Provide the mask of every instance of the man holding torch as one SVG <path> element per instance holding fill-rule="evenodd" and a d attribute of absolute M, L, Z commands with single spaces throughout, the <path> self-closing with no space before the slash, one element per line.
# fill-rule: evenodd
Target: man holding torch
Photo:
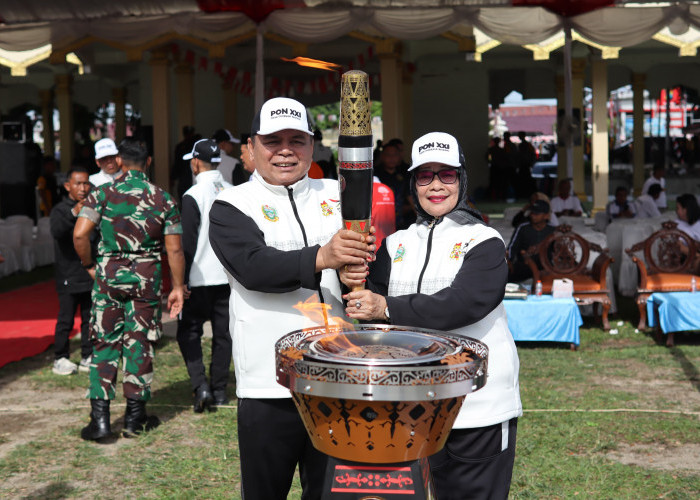
<path fill-rule="evenodd" d="M 368 262 L 373 258 L 373 238 L 341 228 L 340 199 L 337 181 L 310 179 L 307 175 L 313 156 L 313 132 L 306 108 L 300 102 L 287 98 L 274 98 L 265 102 L 253 121 L 247 150 L 256 167 L 251 181 L 221 192 L 210 210 L 210 241 L 214 251 L 226 270 L 231 288 L 230 311 L 238 402 L 238 434 L 241 464 L 243 497 L 247 499 L 286 499 L 298 463 L 304 498 L 320 498 L 327 458 L 314 449 L 287 389 L 276 382 L 274 343 L 287 332 L 315 325 L 298 310 L 300 304 L 318 301 L 328 317 L 343 315 L 340 284 L 335 270 L 343 266 Z"/>

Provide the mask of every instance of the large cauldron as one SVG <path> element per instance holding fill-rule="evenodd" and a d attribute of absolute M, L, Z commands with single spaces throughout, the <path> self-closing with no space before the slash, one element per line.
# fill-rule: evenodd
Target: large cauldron
<path fill-rule="evenodd" d="M 290 390 L 314 446 L 321 451 L 336 458 L 363 463 L 387 463 L 406 462 L 431 455 L 442 448 L 466 395 L 482 387 L 486 381 L 488 348 L 480 341 L 432 330 L 383 325 L 362 325 L 353 329 L 331 326 L 292 331 L 276 343 L 277 381 Z"/>

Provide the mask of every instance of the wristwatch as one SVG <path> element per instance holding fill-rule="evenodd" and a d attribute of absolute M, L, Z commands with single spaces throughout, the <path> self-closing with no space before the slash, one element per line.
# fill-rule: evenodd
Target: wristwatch
<path fill-rule="evenodd" d="M 386 320 L 390 320 L 390 315 L 389 310 L 387 305 L 384 310 L 384 315 L 386 319 Z"/>

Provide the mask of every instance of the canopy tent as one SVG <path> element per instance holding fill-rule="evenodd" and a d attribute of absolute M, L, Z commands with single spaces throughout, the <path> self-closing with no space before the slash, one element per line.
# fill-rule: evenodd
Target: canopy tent
<path fill-rule="evenodd" d="M 657 2 L 651 3 L 619 1 L 610 6 L 567 17 L 539 5 L 565 9 L 568 4 L 587 5 L 594 8 L 612 2 L 596 0 L 569 2 L 550 0 L 454 0 L 435 7 L 435 2 L 426 0 L 353 0 L 340 3 L 333 0 L 269 0 L 247 1 L 223 0 L 115 0 L 108 2 L 95 2 L 91 0 L 74 0 L 68 3 L 39 0 L 4 0 L 0 8 L 0 48 L 13 51 L 31 50 L 49 44 L 60 45 L 89 36 L 129 45 L 136 45 L 171 32 L 213 42 L 234 38 L 258 28 L 304 43 L 324 43 L 357 30 L 373 34 L 407 40 L 424 39 L 450 31 L 461 32 L 472 29 L 502 43 L 521 45 L 540 43 L 561 32 L 566 25 L 592 42 L 610 47 L 628 47 L 648 40 L 670 25 L 678 35 L 693 27 L 692 32 L 676 39 L 683 44 L 700 43 L 700 6 L 693 2 Z"/>
<path fill-rule="evenodd" d="M 150 72 L 129 68 L 126 63 L 143 60 L 143 53 L 159 48 L 184 49 L 172 59 L 188 62 L 194 69 L 211 68 L 225 81 L 232 78 L 248 96 L 254 87 L 257 102 L 270 95 L 304 93 L 305 104 L 327 103 L 334 88 L 330 74 L 307 81 L 297 80 L 291 63 L 280 63 L 280 46 L 302 53 L 308 48 L 310 55 L 339 63 L 344 71 L 353 65 L 380 74 L 381 58 L 368 53 L 357 58 L 358 40 L 376 50 L 382 42 L 405 42 L 402 64 L 409 70 L 420 60 L 421 89 L 413 94 L 423 93 L 429 78 L 456 78 L 454 57 L 461 56 L 461 61 L 479 61 L 507 47 L 515 49 L 520 60 L 530 51 L 531 60 L 540 61 L 566 45 L 565 33 L 569 32 L 572 40 L 591 48 L 597 56 L 616 57 L 652 40 L 678 48 L 679 55 L 695 55 L 700 42 L 700 5 L 696 2 L 636 2 L 601 0 L 443 0 L 263 0 L 133 0 L 49 2 L 45 0 L 4 0 L 0 6 L 0 65 L 10 66 L 13 76 L 21 76 L 29 66 L 44 64 L 43 72 L 66 72 L 64 62 L 92 65 L 109 88 L 123 87 L 146 108 Z M 517 86 L 513 74 L 521 70 L 519 65 L 498 62 L 486 71 L 474 70 L 489 80 L 479 88 L 491 103 Z M 545 69 L 542 64 L 532 72 L 540 72 L 550 97 L 553 93 L 554 75 L 561 72 L 562 60 L 558 58 Z M 436 71 L 435 66 L 440 43 L 452 59 Z M 121 53 L 121 58 L 111 54 L 108 62 L 97 61 L 95 47 Z M 40 82 L 37 70 L 37 89 L 48 89 L 54 84 L 48 75 Z M 6 78 L 6 71 L 0 73 L 2 85 L 22 85 L 21 81 Z M 660 70 L 649 77 L 652 82 L 670 77 Z M 629 72 L 645 72 L 637 66 L 616 79 L 629 82 Z M 172 138 L 178 134 L 174 124 L 164 133 Z M 383 83 L 372 95 L 381 99 Z M 240 109 L 242 117 L 252 114 L 250 109 Z M 433 89 L 444 99 L 449 93 Z M 399 105 L 409 110 L 410 100 Z M 502 78 L 490 78 L 499 70 Z M 268 78 L 263 77 L 263 61 Z M 476 149 L 479 139 L 471 139 Z M 404 135 L 409 138 L 417 128 Z M 160 151 L 167 151 L 167 142 Z"/>

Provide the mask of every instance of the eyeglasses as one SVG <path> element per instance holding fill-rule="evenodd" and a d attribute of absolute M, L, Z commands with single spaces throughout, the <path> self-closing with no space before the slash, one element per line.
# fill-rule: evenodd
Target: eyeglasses
<path fill-rule="evenodd" d="M 432 183 L 435 176 L 444 184 L 454 184 L 457 180 L 459 176 L 458 170 L 454 169 L 444 169 L 436 172 L 429 170 L 420 170 L 415 173 L 415 178 L 417 186 L 426 186 Z"/>

